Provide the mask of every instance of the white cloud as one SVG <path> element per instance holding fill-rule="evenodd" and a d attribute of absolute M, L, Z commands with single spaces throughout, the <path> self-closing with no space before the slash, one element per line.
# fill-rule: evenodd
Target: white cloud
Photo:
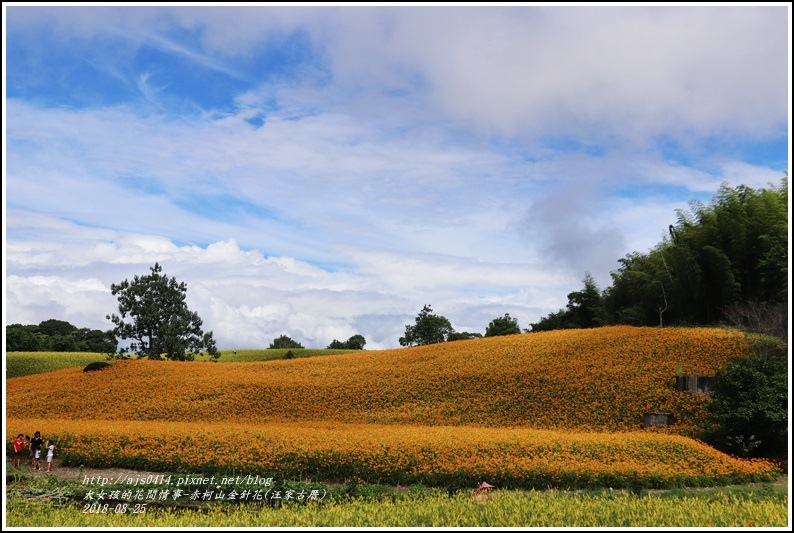
<path fill-rule="evenodd" d="M 431 103 L 451 120 L 461 120 L 493 132 L 512 134 L 553 134 L 581 139 L 642 142 L 659 134 L 685 137 L 725 131 L 763 137 L 777 132 L 786 123 L 788 66 L 787 6 L 576 6 L 501 6 L 268 7 L 116 8 L 17 8 L 10 10 L 13 25 L 55 24 L 62 39 L 88 39 L 111 35 L 125 39 L 136 49 L 144 39 L 151 39 L 195 62 L 232 72 L 228 64 L 242 64 L 258 51 L 271 49 L 289 36 L 303 35 L 312 49 L 309 56 L 333 76 L 333 91 L 353 91 L 347 101 L 347 113 L 369 113 L 384 104 L 381 91 L 408 91 L 416 100 L 392 109 L 416 119 Z M 203 50 L 188 48 L 167 35 L 194 31 Z"/>
<path fill-rule="evenodd" d="M 395 346 L 397 337 L 424 303 L 435 303 L 440 314 L 465 322 L 470 307 L 499 308 L 499 296 L 515 292 L 515 286 L 563 287 L 570 280 L 519 264 L 489 264 L 453 257 L 413 256 L 403 254 L 347 249 L 344 254 L 357 266 L 351 271 L 330 272 L 290 257 L 265 257 L 259 252 L 241 250 L 234 241 L 216 242 L 207 247 L 177 246 L 159 237 L 133 235 L 119 238 L 112 244 L 97 242 L 90 229 L 84 228 L 77 248 L 45 242 L 36 247 L 19 246 L 12 237 L 8 243 L 10 270 L 24 272 L 30 264 L 49 275 L 11 275 L 6 278 L 10 322 L 35 323 L 54 317 L 78 321 L 81 327 L 109 329 L 103 315 L 115 312 L 116 300 L 110 294 L 110 284 L 146 274 L 155 261 L 160 263 L 166 275 L 188 283 L 188 304 L 204 319 L 205 329 L 213 330 L 221 347 L 264 347 L 283 332 L 313 347 L 324 347 L 334 338 L 345 340 L 357 332 L 366 336 L 369 348 Z M 52 251 L 46 262 L 37 261 L 43 247 Z M 508 306 L 516 309 L 528 303 L 520 300 Z M 456 287 L 467 286 L 468 294 L 462 297 Z M 96 235 L 106 237 L 104 230 L 96 230 Z M 377 318 L 391 315 L 389 323 Z M 15 213 L 21 221 L 25 213 Z M 373 329 L 357 330 L 357 325 Z M 459 311 L 460 318 L 449 315 Z"/>
<path fill-rule="evenodd" d="M 682 136 L 728 130 L 747 135 L 768 135 L 785 123 L 787 75 L 786 7 L 755 8 L 669 7 L 516 7 L 499 9 L 438 7 L 357 11 L 354 17 L 343 11 L 333 20 L 340 28 L 327 43 L 333 71 L 342 84 L 372 88 L 405 88 L 405 80 L 417 79 L 415 91 L 445 111 L 450 119 L 468 121 L 487 130 L 510 134 L 552 134 L 580 139 L 641 142 L 660 134 Z"/>
<path fill-rule="evenodd" d="M 315 348 L 362 332 L 369 348 L 392 347 L 424 303 L 451 319 L 455 328 L 483 332 L 488 321 L 509 311 L 524 326 L 565 305 L 567 293 L 578 288 L 586 270 L 604 287 L 620 257 L 655 245 L 688 199 L 707 199 L 724 182 L 760 187 L 780 181 L 780 170 L 744 158 L 729 147 L 783 137 L 788 109 L 788 35 L 783 7 L 395 7 L 312 7 L 12 8 L 7 23 L 17 44 L 45 63 L 51 44 L 89 63 L 135 96 L 116 104 L 64 106 L 55 92 L 47 105 L 23 92 L 5 102 L 6 319 L 29 324 L 56 317 L 83 327 L 108 328 L 104 316 L 115 308 L 109 285 L 147 272 L 155 261 L 189 287 L 189 300 L 224 348 L 264 347 L 283 332 Z M 221 111 L 198 112 L 188 95 L 176 95 L 149 55 L 151 48 L 187 69 L 202 69 L 200 90 L 223 92 Z"/>

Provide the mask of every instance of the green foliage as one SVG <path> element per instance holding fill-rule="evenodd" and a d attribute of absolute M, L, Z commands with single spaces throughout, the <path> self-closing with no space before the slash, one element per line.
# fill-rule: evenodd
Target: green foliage
<path fill-rule="evenodd" d="M 35 351 L 56 352 L 93 352 L 109 354 L 115 353 L 118 348 L 118 343 L 112 330 L 104 331 L 83 328 L 79 329 L 68 322 L 52 319 L 41 322 L 39 325 L 29 325 L 13 324 L 6 327 L 6 352 L 22 351 L 27 352 Z"/>
<path fill-rule="evenodd" d="M 642 527 L 667 528 L 746 527 L 785 528 L 789 515 L 787 487 L 743 485 L 709 489 L 680 489 L 636 495 L 627 490 L 541 491 L 494 490 L 489 501 L 483 503 L 471 498 L 472 486 L 465 486 L 450 495 L 441 490 L 418 485 L 400 488 L 359 483 L 355 497 L 350 497 L 348 484 L 335 486 L 278 479 L 268 488 L 307 494 L 316 489 L 321 496 L 317 501 L 262 498 L 262 502 L 217 500 L 191 500 L 183 496 L 183 504 L 172 501 L 150 502 L 144 513 L 115 512 L 115 504 L 110 504 L 107 512 L 85 513 L 86 495 L 93 487 L 74 480 L 62 480 L 52 476 L 31 477 L 10 481 L 7 486 L 6 526 L 13 528 L 41 529 L 43 525 L 53 528 L 129 529 L 160 528 L 232 528 L 261 529 L 264 523 L 270 528 L 411 528 L 429 527 L 504 528 L 556 528 L 589 527 L 633 529 Z M 138 489 L 158 492 L 174 486 L 145 484 Z M 106 487 L 105 492 L 129 490 L 129 485 L 113 484 Z M 244 485 L 225 485 L 228 494 L 233 488 L 238 494 L 252 487 Z"/>
<path fill-rule="evenodd" d="M 44 321 L 39 324 L 40 331 L 46 335 L 51 336 L 67 336 L 73 333 L 77 328 L 68 322 L 54 319 L 50 319 Z"/>
<path fill-rule="evenodd" d="M 529 329 L 530 332 L 546 331 L 562 329 L 571 329 L 576 327 L 573 323 L 569 321 L 569 316 L 566 311 L 561 309 L 546 316 L 541 318 L 539 322 L 530 324 Z"/>
<path fill-rule="evenodd" d="M 601 294 L 591 274 L 587 272 L 583 280 L 584 288 L 580 291 L 575 291 L 568 294 L 568 301 L 567 308 L 542 318 L 538 323 L 530 324 L 530 331 L 534 332 L 559 329 L 590 328 L 606 324 L 606 317 Z"/>
<path fill-rule="evenodd" d="M 575 291 L 568 294 L 568 298 L 567 311 L 573 323 L 577 324 L 578 328 L 588 328 L 600 326 L 604 324 L 603 309 L 600 292 L 591 274 L 587 272 L 583 280 L 584 288 L 580 291 Z"/>
<path fill-rule="evenodd" d="M 335 349 L 358 350 L 363 350 L 366 343 L 365 339 L 361 334 L 357 334 L 350 337 L 347 341 L 343 342 L 339 341 L 335 339 L 329 344 L 328 349 Z"/>
<path fill-rule="evenodd" d="M 293 359 L 295 356 L 291 349 L 284 354 L 284 359 Z"/>
<path fill-rule="evenodd" d="M 7 352 L 27 351 L 46 351 L 50 344 L 47 336 L 37 331 L 37 326 L 29 325 L 13 324 L 6 327 L 6 348 Z"/>
<path fill-rule="evenodd" d="M 753 456 L 774 457 L 785 453 L 788 436 L 788 368 L 786 358 L 779 356 L 756 355 L 735 360 L 716 373 L 718 379 L 713 388 L 711 409 L 720 429 L 712 438 L 715 445 L 742 456 Z"/>
<path fill-rule="evenodd" d="M 485 333 L 485 337 L 499 336 L 517 334 L 521 333 L 517 318 L 510 317 L 509 313 L 507 313 L 502 317 L 498 317 L 492 320 L 487 327 Z"/>
<path fill-rule="evenodd" d="M 745 459 L 750 453 L 761 445 L 761 441 L 755 438 L 755 435 L 748 435 L 739 434 L 735 435 L 728 435 L 726 438 L 726 442 L 729 448 L 737 453 Z"/>
<path fill-rule="evenodd" d="M 305 348 L 301 344 L 284 334 L 273 340 L 269 346 L 269 349 L 290 349 L 292 348 L 301 349 Z"/>
<path fill-rule="evenodd" d="M 118 284 L 111 284 L 111 293 L 118 298 L 120 315 L 113 314 L 106 317 L 115 324 L 114 332 L 117 337 L 134 341 L 130 348 L 139 358 L 162 359 L 163 353 L 166 359 L 175 360 L 193 360 L 196 355 L 203 355 L 205 350 L 213 361 L 220 356 L 211 332 L 205 334 L 202 329 L 202 321 L 198 314 L 189 310 L 185 301 L 187 288 L 185 283 L 177 283 L 176 279 L 161 273 L 163 268 L 157 263 L 150 268 L 151 274 L 140 277 L 136 275 L 132 282 L 125 280 Z M 130 322 L 124 321 L 129 316 Z"/>
<path fill-rule="evenodd" d="M 416 318 L 414 325 L 405 325 L 405 336 L 400 338 L 399 342 L 401 346 L 426 345 L 446 342 L 448 338 L 454 331 L 449 320 L 445 317 L 433 314 L 433 311 L 430 305 L 425 305 Z"/>
<path fill-rule="evenodd" d="M 755 323 L 770 332 L 769 323 L 780 324 L 788 294 L 788 176 L 779 185 L 757 190 L 742 185 L 732 189 L 724 183 L 709 205 L 692 202 L 688 211 L 677 210 L 677 224 L 669 227 L 670 238 L 666 239 L 647 254 L 633 253 L 620 260 L 620 268 L 612 273 L 612 286 L 605 291 L 604 302 L 609 322 L 637 325 L 714 324 L 745 319 L 747 305 L 766 307 L 769 312 L 768 318 Z M 780 334 L 782 328 L 778 326 L 774 333 Z"/>

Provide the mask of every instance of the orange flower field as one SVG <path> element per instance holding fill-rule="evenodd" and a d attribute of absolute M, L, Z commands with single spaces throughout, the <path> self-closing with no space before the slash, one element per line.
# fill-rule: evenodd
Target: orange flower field
<path fill-rule="evenodd" d="M 62 458 L 73 464 L 99 467 L 118 466 L 166 472 L 198 472 L 222 475 L 318 480 L 358 478 L 373 483 L 475 486 L 485 478 L 503 488 L 568 488 L 600 486 L 626 487 L 639 481 L 647 487 L 696 486 L 772 480 L 778 475 L 774 466 L 764 461 L 739 461 L 687 437 L 650 432 L 576 433 L 544 430 L 471 427 L 319 423 L 308 422 L 253 424 L 126 421 L 84 421 L 23 419 L 8 423 L 20 427 L 35 427 L 45 435 L 55 435 L 62 448 Z"/>
<path fill-rule="evenodd" d="M 357 476 L 370 481 L 448 483 L 455 479 L 499 479 L 513 486 L 584 486 L 590 483 L 619 485 L 637 477 L 654 484 L 711 483 L 770 475 L 771 465 L 735 460 L 681 435 L 691 435 L 706 422 L 708 396 L 675 390 L 676 372 L 709 376 L 731 359 L 749 354 L 745 335 L 723 329 L 644 328 L 619 326 L 585 330 L 567 330 L 478 339 L 394 350 L 357 352 L 323 357 L 243 363 L 176 362 L 133 360 L 115 361 L 109 370 L 89 373 L 70 369 L 6 380 L 8 435 L 39 430 L 47 437 L 58 436 L 62 457 L 77 464 L 130 465 L 149 469 L 208 471 L 233 470 L 342 479 Z M 641 430 L 644 412 L 672 412 L 678 424 L 663 431 Z"/>

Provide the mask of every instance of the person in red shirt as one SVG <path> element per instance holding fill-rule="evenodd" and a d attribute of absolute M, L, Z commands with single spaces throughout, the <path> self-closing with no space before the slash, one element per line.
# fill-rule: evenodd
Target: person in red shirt
<path fill-rule="evenodd" d="M 24 449 L 25 445 L 25 441 L 23 438 L 23 434 L 19 434 L 13 442 L 14 450 L 14 466 L 18 468 L 20 467 L 22 450 Z"/>

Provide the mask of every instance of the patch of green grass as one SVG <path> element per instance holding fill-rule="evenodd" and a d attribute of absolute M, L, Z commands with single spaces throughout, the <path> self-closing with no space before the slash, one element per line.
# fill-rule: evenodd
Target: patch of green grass
<path fill-rule="evenodd" d="M 7 352 L 6 357 L 6 377 L 11 378 L 43 373 L 69 368 L 82 368 L 93 362 L 103 362 L 108 360 L 107 354 L 84 352 Z"/>
<path fill-rule="evenodd" d="M 710 490 L 682 489 L 638 495 L 628 491 L 520 491 L 494 490 L 482 499 L 472 498 L 470 489 L 449 495 L 444 490 L 421 487 L 400 488 L 353 483 L 331 487 L 322 500 L 282 502 L 277 506 L 267 502 L 234 504 L 221 501 L 189 501 L 183 506 L 166 506 L 156 500 L 147 501 L 144 512 L 134 512 L 136 502 L 122 503 L 118 501 L 90 506 L 76 481 L 54 480 L 53 475 L 7 485 L 6 525 L 12 527 L 221 527 L 509 527 L 733 527 L 745 526 L 766 527 L 785 527 L 788 515 L 787 487 L 777 485 L 741 485 Z M 281 489 L 298 487 L 291 482 L 282 482 Z"/>
<path fill-rule="evenodd" d="M 109 361 L 106 354 L 82 352 L 8 352 L 6 356 L 6 377 L 11 378 L 43 373 L 68 368 L 82 368 L 90 363 Z M 358 350 L 330 349 L 296 349 L 265 349 L 233 350 L 221 350 L 221 356 L 217 362 L 252 362 L 284 359 L 285 354 L 291 350 L 295 359 L 299 358 L 334 355 L 353 352 Z M 197 361 L 208 360 L 207 356 L 195 358 Z"/>
<path fill-rule="evenodd" d="M 298 349 L 294 348 L 288 349 L 259 349 L 233 350 L 220 350 L 221 356 L 217 362 L 251 362 L 284 359 L 285 354 L 290 350 L 295 358 L 300 358 L 341 354 L 346 353 L 355 352 L 359 350 L 329 349 Z"/>
<path fill-rule="evenodd" d="M 683 499 L 695 497 L 712 502 L 728 503 L 740 500 L 754 502 L 767 501 L 786 502 L 788 495 L 788 488 L 782 483 L 758 483 L 754 484 L 738 485 L 697 489 L 689 488 L 681 488 L 658 492 L 659 497 Z"/>

